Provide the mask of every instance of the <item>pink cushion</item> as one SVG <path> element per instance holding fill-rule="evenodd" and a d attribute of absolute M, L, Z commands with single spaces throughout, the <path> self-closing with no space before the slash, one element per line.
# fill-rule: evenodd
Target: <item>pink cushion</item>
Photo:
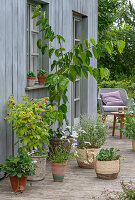
<path fill-rule="evenodd" d="M 104 103 L 105 104 L 107 105 L 105 106 L 125 106 L 125 103 L 124 105 L 122 98 L 121 100 L 120 91 L 114 91 L 116 92 L 102 93 L 101 92 L 101 97 Z"/>

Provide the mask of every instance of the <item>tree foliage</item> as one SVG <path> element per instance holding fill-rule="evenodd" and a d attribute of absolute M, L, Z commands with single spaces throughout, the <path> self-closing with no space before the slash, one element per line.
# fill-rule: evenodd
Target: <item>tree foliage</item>
<path fill-rule="evenodd" d="M 129 76 L 134 76 L 135 72 L 135 20 L 134 22 L 135 16 L 135 10 L 132 5 L 130 1 L 126 0 L 99 0 L 99 10 L 98 23 L 99 21 L 98 28 L 98 34 L 99 50 L 104 48 L 106 42 L 112 40 L 114 44 L 113 48 L 110 43 L 109 46 L 111 50 L 112 47 L 114 50 L 112 54 L 111 54 L 104 49 L 104 51 L 102 51 L 102 54 L 98 60 L 98 67 L 102 67 L 100 66 L 107 67 L 110 71 L 110 78 L 118 80 L 120 77 L 122 80 L 123 76 L 125 76 L 129 78 Z M 124 40 L 126 45 L 122 55 L 120 55 L 121 49 L 118 50 L 116 47 L 118 44 L 118 40 Z"/>

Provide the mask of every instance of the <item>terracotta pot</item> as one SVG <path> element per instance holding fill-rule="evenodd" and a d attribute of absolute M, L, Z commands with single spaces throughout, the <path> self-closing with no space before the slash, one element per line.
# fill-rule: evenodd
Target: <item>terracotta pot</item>
<path fill-rule="evenodd" d="M 102 161 L 96 160 L 95 165 L 95 170 L 98 178 L 103 179 L 109 179 L 107 180 L 115 179 L 117 178 L 118 174 L 120 171 L 120 159 L 116 160 L 110 161 Z"/>
<path fill-rule="evenodd" d="M 71 148 L 71 147 L 73 143 L 73 138 L 61 139 L 58 138 L 54 136 L 50 139 L 50 147 L 52 148 L 49 148 L 50 153 L 51 152 L 53 148 L 53 152 L 55 150 L 56 146 L 61 146 L 64 150 L 64 148 L 69 149 L 70 152 Z"/>
<path fill-rule="evenodd" d="M 134 152 L 135 150 L 135 139 L 132 139 L 132 148 Z"/>
<path fill-rule="evenodd" d="M 16 176 L 9 176 L 12 188 L 14 192 L 18 192 L 16 191 L 23 192 L 25 190 L 26 186 L 27 177 L 26 177 L 22 175 L 22 176 L 23 177 L 19 178 Z"/>
<path fill-rule="evenodd" d="M 33 176 L 28 176 L 28 179 L 26 180 L 31 181 L 36 181 L 43 180 L 45 178 L 46 168 L 46 156 L 40 156 L 42 157 L 38 156 L 33 156 L 31 157 L 34 162 L 35 160 L 35 165 L 36 163 L 37 167 L 35 171 L 35 175 Z"/>
<path fill-rule="evenodd" d="M 64 176 L 66 169 L 67 163 L 57 163 L 49 162 L 51 163 L 52 173 L 54 181 L 55 182 L 63 182 L 64 178 Z"/>
<path fill-rule="evenodd" d="M 96 160 L 95 158 L 98 153 L 99 153 L 100 149 L 101 148 L 93 148 L 91 149 L 77 149 L 78 155 L 77 159 L 76 157 L 78 165 L 78 166 L 82 168 L 94 168 L 95 164 L 95 160 Z"/>
<path fill-rule="evenodd" d="M 47 76 L 38 76 L 38 81 L 39 85 L 45 85 L 45 83 Z"/>
<path fill-rule="evenodd" d="M 36 77 L 27 77 L 27 86 L 29 87 L 33 87 L 35 85 L 35 81 Z"/>

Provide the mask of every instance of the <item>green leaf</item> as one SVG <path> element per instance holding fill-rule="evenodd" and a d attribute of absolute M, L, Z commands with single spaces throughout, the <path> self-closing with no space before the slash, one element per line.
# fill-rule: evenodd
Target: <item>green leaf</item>
<path fill-rule="evenodd" d="M 94 78 L 98 81 L 99 75 L 99 70 L 96 68 L 93 69 L 93 74 Z"/>
<path fill-rule="evenodd" d="M 84 65 L 86 65 L 86 53 L 85 52 L 81 52 L 81 54 L 82 60 Z"/>
<path fill-rule="evenodd" d="M 95 46 L 92 46 L 92 50 L 95 58 L 98 59 L 98 56 L 97 51 Z"/>
<path fill-rule="evenodd" d="M 55 35 L 54 35 L 50 37 L 50 41 L 52 42 L 56 37 Z"/>
<path fill-rule="evenodd" d="M 88 72 L 89 70 L 87 66 L 83 66 L 82 69 L 84 76 L 87 80 L 88 77 Z"/>
<path fill-rule="evenodd" d="M 90 49 L 90 42 L 89 44 L 88 40 L 87 38 L 84 42 L 87 49 Z"/>
<path fill-rule="evenodd" d="M 40 39 L 38 39 L 37 44 L 38 48 L 41 49 L 42 47 L 42 40 Z"/>
<path fill-rule="evenodd" d="M 69 79 L 61 75 L 59 77 L 59 85 L 62 89 L 63 90 L 67 89 L 68 83 L 69 83 Z"/>
<path fill-rule="evenodd" d="M 57 39 L 59 44 L 61 43 L 61 39 L 64 43 L 65 41 L 65 40 L 61 35 L 57 35 Z"/>
<path fill-rule="evenodd" d="M 117 46 L 118 50 L 120 53 L 121 55 L 125 47 L 125 42 L 122 40 L 118 40 L 117 42 Z"/>
<path fill-rule="evenodd" d="M 17 176 L 19 178 L 23 177 L 22 176 L 22 173 L 18 173 Z"/>
<path fill-rule="evenodd" d="M 95 39 L 91 38 L 90 40 L 93 45 L 96 46 Z"/>
<path fill-rule="evenodd" d="M 47 43 L 46 45 L 45 43 L 43 47 L 42 45 L 41 51 L 43 55 L 45 54 L 48 47 Z"/>
<path fill-rule="evenodd" d="M 73 56 L 73 61 L 75 65 L 78 65 L 77 57 L 75 56 Z"/>
<path fill-rule="evenodd" d="M 48 50 L 49 57 L 50 59 L 55 49 L 53 48 L 52 48 Z"/>
<path fill-rule="evenodd" d="M 101 80 L 104 78 L 104 68 L 100 68 L 100 72 Z"/>
<path fill-rule="evenodd" d="M 105 43 L 105 47 L 110 55 L 111 54 L 113 53 L 113 45 L 112 40 L 111 42 L 107 42 Z"/>
<path fill-rule="evenodd" d="M 91 66 L 88 67 L 89 72 L 91 75 L 92 77 L 93 75 L 93 67 Z"/>
<path fill-rule="evenodd" d="M 67 106 L 65 104 L 61 104 L 63 105 L 59 106 L 58 110 L 60 110 L 64 113 L 68 112 L 67 111 Z"/>
<path fill-rule="evenodd" d="M 104 68 L 104 76 L 107 80 L 109 78 L 110 72 L 108 68 Z"/>

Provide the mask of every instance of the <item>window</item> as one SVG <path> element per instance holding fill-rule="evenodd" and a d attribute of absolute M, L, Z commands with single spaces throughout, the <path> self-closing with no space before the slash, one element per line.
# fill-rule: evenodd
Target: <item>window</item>
<path fill-rule="evenodd" d="M 80 78 L 77 78 L 73 86 L 73 97 L 74 101 L 73 99 L 74 103 L 73 101 L 74 107 L 74 124 L 78 123 L 80 119 Z M 82 26 L 82 17 L 80 16 L 73 16 L 73 43 L 74 45 L 78 45 L 81 41 L 82 43 L 82 32 L 81 34 Z"/>
<path fill-rule="evenodd" d="M 43 57 L 40 51 L 37 46 L 37 41 L 39 37 L 42 37 L 42 33 L 39 32 L 39 27 L 36 26 L 36 21 L 37 23 L 38 18 L 36 18 L 32 19 L 32 17 L 34 10 L 36 6 L 30 3 L 28 3 L 27 6 L 27 72 L 34 72 L 37 76 L 37 73 L 38 69 L 42 69 L 43 67 Z"/>

